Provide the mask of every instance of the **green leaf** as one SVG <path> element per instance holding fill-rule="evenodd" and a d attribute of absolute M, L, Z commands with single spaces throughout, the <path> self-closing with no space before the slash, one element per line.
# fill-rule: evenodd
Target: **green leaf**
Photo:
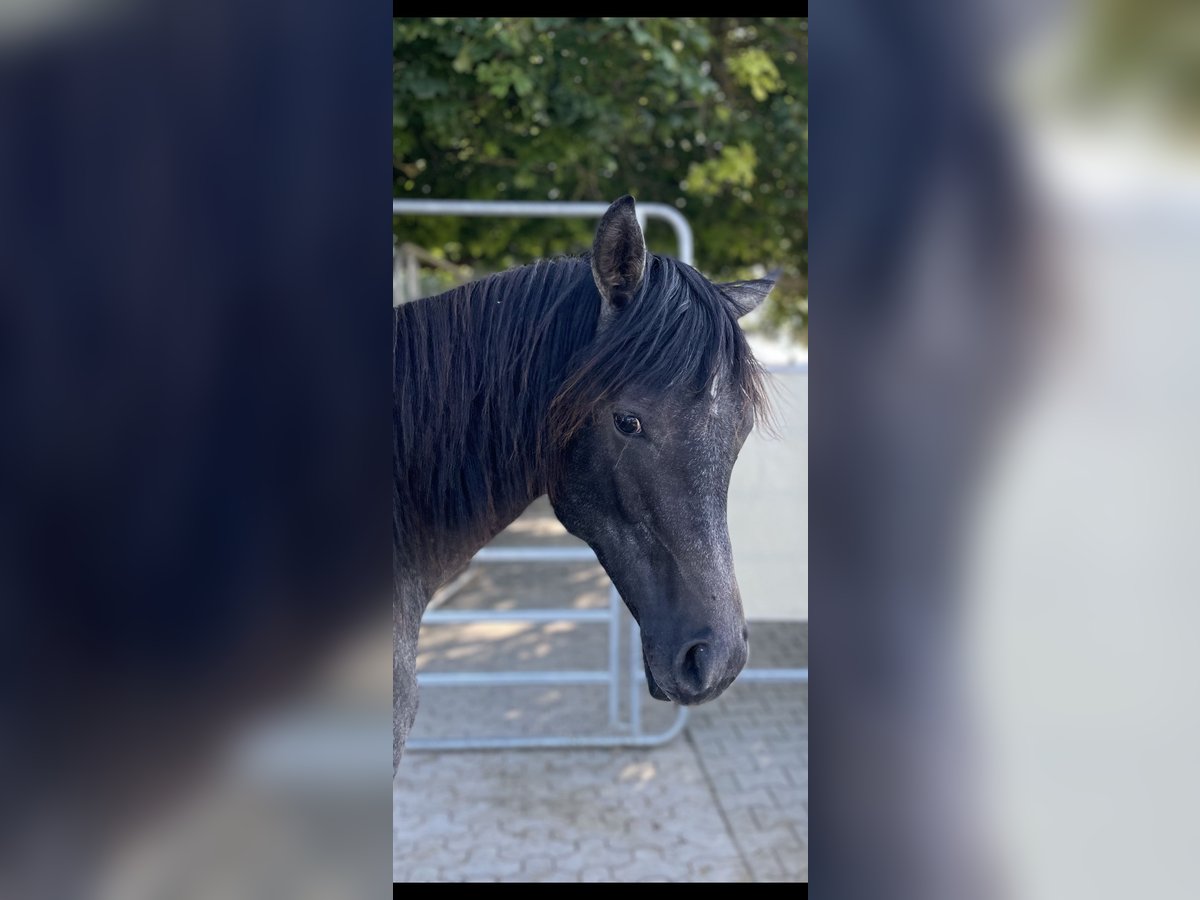
<path fill-rule="evenodd" d="M 456 55 L 452 64 L 453 71 L 463 74 L 468 72 L 472 69 L 474 64 L 471 53 L 471 45 L 468 43 L 464 43 Z"/>
<path fill-rule="evenodd" d="M 808 132 L 807 29 L 803 19 L 777 18 L 493 17 L 446 19 L 393 19 L 393 191 L 398 196 L 488 199 L 572 199 L 605 201 L 630 191 L 641 201 L 659 201 L 677 206 L 693 227 L 698 265 L 713 278 L 725 280 L 762 274 L 762 268 L 782 267 L 784 276 L 768 302 L 767 318 L 771 326 L 803 335 L 807 320 L 807 236 Z M 520 261 L 587 248 L 593 223 L 565 219 L 395 218 L 395 236 L 445 253 L 449 261 L 486 272 Z M 674 253 L 673 231 L 651 221 L 646 237 L 653 250 Z"/>

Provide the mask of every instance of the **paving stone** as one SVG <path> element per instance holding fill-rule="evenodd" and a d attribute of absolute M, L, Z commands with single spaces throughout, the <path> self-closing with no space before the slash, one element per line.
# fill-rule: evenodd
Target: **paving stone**
<path fill-rule="evenodd" d="M 685 735 L 664 746 L 648 749 L 407 753 L 394 784 L 393 876 L 396 881 L 626 882 L 631 881 L 735 882 L 807 880 L 808 752 L 808 693 L 805 684 L 736 683 L 715 702 L 692 709 Z M 588 733 L 607 728 L 607 707 L 595 686 L 537 686 L 425 690 L 414 735 Z M 439 626 L 421 639 L 421 666 L 426 670 L 601 667 L 607 654 L 604 628 L 553 622 L 518 628 L 497 629 L 455 625 Z M 552 571 L 518 566 L 484 566 L 447 608 L 578 605 L 582 608 L 603 608 L 608 586 L 597 567 L 563 565 Z M 752 623 L 755 666 L 807 666 L 807 627 L 796 623 Z M 646 729 L 665 728 L 674 713 L 670 705 L 643 699 Z"/>

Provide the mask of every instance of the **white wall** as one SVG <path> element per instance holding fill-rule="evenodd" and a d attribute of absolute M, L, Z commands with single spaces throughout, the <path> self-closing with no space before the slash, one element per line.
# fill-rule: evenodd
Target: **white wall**
<path fill-rule="evenodd" d="M 795 367 L 771 374 L 772 394 L 778 426 L 778 437 L 766 437 L 757 430 L 749 438 L 734 469 L 729 495 L 729 522 L 736 572 L 748 619 L 806 620 L 808 615 L 808 369 Z"/>

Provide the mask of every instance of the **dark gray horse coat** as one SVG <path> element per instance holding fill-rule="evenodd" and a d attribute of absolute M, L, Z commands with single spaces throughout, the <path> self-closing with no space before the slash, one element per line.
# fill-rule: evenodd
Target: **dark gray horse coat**
<path fill-rule="evenodd" d="M 652 696 L 691 705 L 716 697 L 733 681 L 747 659 L 747 636 L 726 524 L 726 495 L 734 460 L 765 405 L 762 374 L 736 321 L 766 297 L 771 280 L 716 285 L 677 260 L 647 253 L 631 197 L 622 197 L 602 217 L 590 257 L 536 262 L 397 309 L 394 315 L 395 375 L 394 422 L 394 761 L 397 765 L 417 709 L 415 659 L 420 620 L 433 592 L 465 567 L 475 552 L 545 492 L 566 528 L 590 544 L 642 628 L 645 669 Z"/>

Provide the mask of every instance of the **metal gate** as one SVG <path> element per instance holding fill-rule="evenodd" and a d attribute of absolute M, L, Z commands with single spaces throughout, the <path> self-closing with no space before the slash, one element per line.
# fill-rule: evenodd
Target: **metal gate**
<path fill-rule="evenodd" d="M 460 624 L 466 622 L 548 622 L 567 621 L 607 626 L 608 666 L 602 670 L 446 672 L 418 674 L 418 683 L 426 686 L 568 685 L 604 685 L 607 690 L 609 724 L 614 734 L 503 737 L 467 737 L 410 739 L 406 745 L 409 750 L 450 750 L 630 746 L 653 746 L 668 742 L 682 730 L 688 718 L 688 708 L 677 705 L 675 718 L 666 730 L 648 734 L 642 731 L 641 705 L 645 679 L 640 650 L 640 629 L 630 616 L 628 658 L 623 667 L 619 656 L 623 604 L 615 587 L 610 585 L 608 607 L 604 610 L 581 610 L 568 608 L 491 611 L 431 610 L 424 615 L 422 625 Z M 393 200 L 392 216 L 572 217 L 600 219 L 608 208 L 608 203 L 573 202 L 428 200 Z M 513 562 L 531 562 L 549 565 L 578 562 L 595 563 L 599 562 L 589 548 L 517 547 L 513 548 L 484 548 L 474 557 L 471 566 Z M 642 203 L 637 206 L 637 218 L 644 229 L 647 220 L 656 218 L 667 222 L 674 230 L 678 245 L 677 259 L 689 265 L 694 264 L 693 234 L 686 218 L 673 207 L 658 203 Z M 808 669 L 743 669 L 738 681 L 808 681 Z M 629 722 L 620 719 L 622 667 L 627 674 Z M 406 267 L 406 284 L 410 293 L 416 280 L 411 263 Z"/>

